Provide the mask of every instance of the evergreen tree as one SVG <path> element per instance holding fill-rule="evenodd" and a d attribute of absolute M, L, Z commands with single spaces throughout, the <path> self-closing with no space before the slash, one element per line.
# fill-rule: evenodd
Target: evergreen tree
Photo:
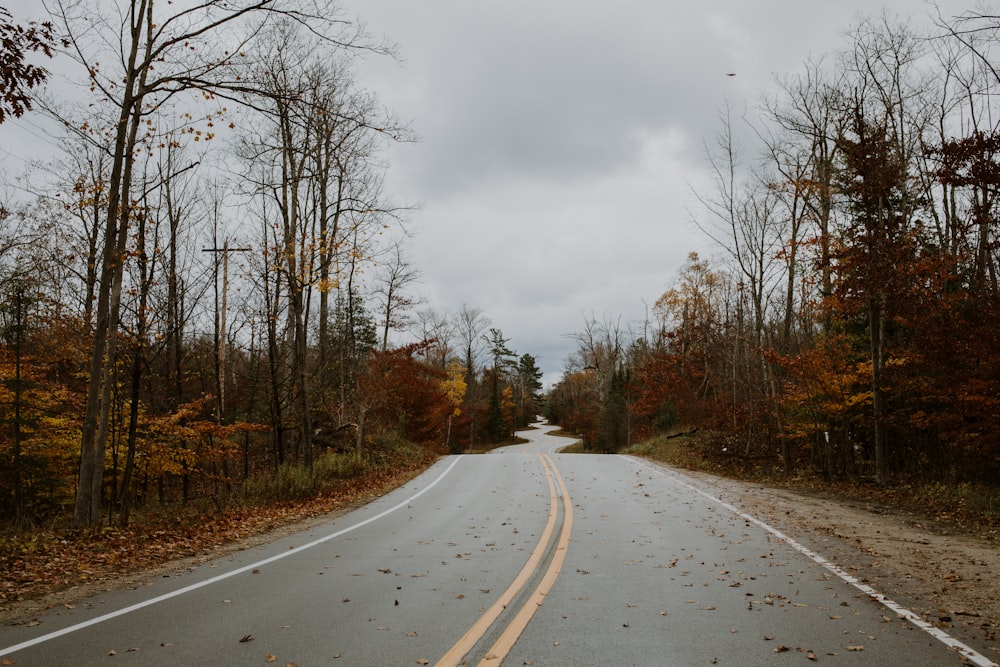
<path fill-rule="evenodd" d="M 541 392 L 543 386 L 541 380 L 543 374 L 537 365 L 535 358 L 531 355 L 526 353 L 520 357 L 518 364 L 518 381 L 516 387 L 517 391 L 515 396 L 516 408 L 515 418 L 517 427 L 522 428 L 528 426 L 540 412 L 542 403 Z"/>
<path fill-rule="evenodd" d="M 492 442 L 500 442 L 510 434 L 510 428 L 503 407 L 502 395 L 503 391 L 502 377 L 505 369 L 512 365 L 515 354 L 507 345 L 510 340 L 505 338 L 499 329 L 491 328 L 488 336 L 484 335 L 484 339 L 487 343 L 493 360 L 492 368 L 490 372 L 490 394 L 487 412 L 487 422 L 486 427 L 488 439 Z"/>
<path fill-rule="evenodd" d="M 600 411 L 598 427 L 597 446 L 598 450 L 603 453 L 615 453 L 628 445 L 628 418 L 627 387 L 629 379 L 627 370 L 617 368 L 612 374 L 605 398 Z"/>

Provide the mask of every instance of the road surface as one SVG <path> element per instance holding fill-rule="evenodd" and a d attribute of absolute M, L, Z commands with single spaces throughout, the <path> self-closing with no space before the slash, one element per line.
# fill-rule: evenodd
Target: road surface
<path fill-rule="evenodd" d="M 850 576 L 850 564 L 833 565 L 804 545 L 718 499 L 712 489 L 681 474 L 632 457 L 557 454 L 568 441 L 547 434 L 544 428 L 521 433 L 532 441 L 489 454 L 443 458 L 416 480 L 363 508 L 301 533 L 214 560 L 194 569 L 102 595 L 0 628 L 0 665 L 39 667 L 90 665 L 334 666 L 433 665 L 804 665 L 994 665 L 980 647 L 965 645 Z"/>

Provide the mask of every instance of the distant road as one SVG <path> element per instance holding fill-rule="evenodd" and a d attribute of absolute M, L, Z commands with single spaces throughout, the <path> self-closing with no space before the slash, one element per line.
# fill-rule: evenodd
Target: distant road
<path fill-rule="evenodd" d="M 492 454 L 446 457 L 413 482 L 357 511 L 261 547 L 226 556 L 176 576 L 154 579 L 136 588 L 109 593 L 0 629 L 0 666 L 41 667 L 92 665 L 234 666 L 537 665 L 808 665 L 995 665 L 973 647 L 965 646 L 850 578 L 850 565 L 832 566 L 808 548 L 714 497 L 713 490 L 678 473 L 632 457 L 557 454 L 568 441 L 547 434 L 547 428 L 521 433 L 532 443 L 498 450 Z"/>

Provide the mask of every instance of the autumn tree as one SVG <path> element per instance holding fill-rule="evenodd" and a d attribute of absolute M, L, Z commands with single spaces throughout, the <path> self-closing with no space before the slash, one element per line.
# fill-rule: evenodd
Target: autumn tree
<path fill-rule="evenodd" d="M 782 330 L 786 342 L 791 334 L 796 294 L 796 279 L 802 279 L 803 307 L 833 295 L 833 268 L 832 257 L 836 227 L 837 187 L 835 181 L 839 156 L 837 141 L 846 120 L 842 112 L 845 81 L 843 71 L 832 73 L 825 59 L 809 59 L 804 64 L 804 72 L 777 80 L 782 94 L 765 102 L 764 112 L 776 128 L 766 141 L 766 153 L 770 162 L 783 179 L 773 187 L 781 194 L 788 212 L 788 224 L 784 226 L 782 251 L 787 266 L 784 316 Z M 829 309 L 820 314 L 823 331 L 829 332 L 833 325 Z M 811 261 L 803 264 L 800 260 L 800 250 L 811 250 Z M 819 273 L 818 282 L 810 276 L 809 266 Z M 812 314 L 803 313 L 806 324 L 811 320 Z M 811 288 L 810 282 L 819 284 Z"/>
<path fill-rule="evenodd" d="M 446 369 L 447 376 L 442 381 L 442 387 L 448 399 L 450 408 L 448 412 L 444 443 L 446 449 L 452 453 L 460 453 L 461 447 L 451 437 L 453 419 L 461 415 L 463 402 L 467 388 L 464 377 L 464 368 L 459 360 L 453 358 Z"/>
<path fill-rule="evenodd" d="M 56 30 L 52 22 L 30 22 L 25 26 L 14 22 L 11 14 L 5 7 L 0 7 L 0 124 L 11 116 L 20 117 L 26 112 L 31 110 L 33 91 L 45 82 L 48 76 L 47 69 L 26 60 L 31 53 L 40 53 L 51 58 L 57 45 Z"/>
<path fill-rule="evenodd" d="M 597 438 L 597 416 L 600 412 L 601 403 L 595 369 L 591 368 L 579 368 L 574 362 L 569 361 L 560 381 L 556 383 L 549 393 L 544 412 L 545 416 L 550 422 L 558 424 L 565 430 L 580 435 L 585 448 L 589 449 L 593 447 Z"/>
<path fill-rule="evenodd" d="M 336 48 L 352 48 L 362 43 L 355 27 L 340 20 L 334 6 L 317 7 L 316 12 L 304 12 L 300 6 L 286 6 L 265 0 L 250 0 L 235 3 L 210 1 L 191 8 L 176 8 L 167 3 L 162 7 L 154 0 L 130 0 L 122 9 L 121 33 L 94 40 L 94 27 L 111 29 L 95 7 L 90 17 L 77 14 L 78 6 L 59 1 L 55 5 L 57 18 L 71 42 L 71 53 L 88 74 L 92 90 L 116 111 L 112 131 L 106 213 L 102 227 L 102 253 L 86 408 L 82 426 L 82 450 L 78 494 L 73 523 L 76 528 L 95 524 L 100 517 L 104 464 L 112 386 L 111 371 L 116 359 L 125 255 L 133 223 L 131 201 L 138 146 L 154 137 L 156 129 L 146 124 L 151 114 L 171 101 L 241 97 L 251 91 L 232 66 L 252 42 L 268 34 L 263 25 L 290 14 Z M 213 134 L 193 123 L 186 128 L 197 138 Z M 100 54 L 103 45 L 120 45 L 118 53 Z M 122 69 L 105 71 L 102 64 L 118 62 Z"/>

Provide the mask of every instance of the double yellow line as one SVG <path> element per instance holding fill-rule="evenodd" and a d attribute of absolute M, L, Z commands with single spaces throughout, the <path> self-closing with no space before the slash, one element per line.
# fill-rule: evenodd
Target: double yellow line
<path fill-rule="evenodd" d="M 524 566 L 512 583 L 497 600 L 444 656 L 436 663 L 436 667 L 457 667 L 467 653 L 473 649 L 501 614 L 522 590 L 539 569 L 557 523 L 558 506 L 557 483 L 563 502 L 563 521 L 553 556 L 545 573 L 536 588 L 524 603 L 513 619 L 479 663 L 479 667 L 495 667 L 501 664 L 551 589 L 559 574 L 567 553 L 573 522 L 573 510 L 567 487 L 549 454 L 537 454 L 547 475 L 550 498 L 550 511 L 543 533 Z"/>

